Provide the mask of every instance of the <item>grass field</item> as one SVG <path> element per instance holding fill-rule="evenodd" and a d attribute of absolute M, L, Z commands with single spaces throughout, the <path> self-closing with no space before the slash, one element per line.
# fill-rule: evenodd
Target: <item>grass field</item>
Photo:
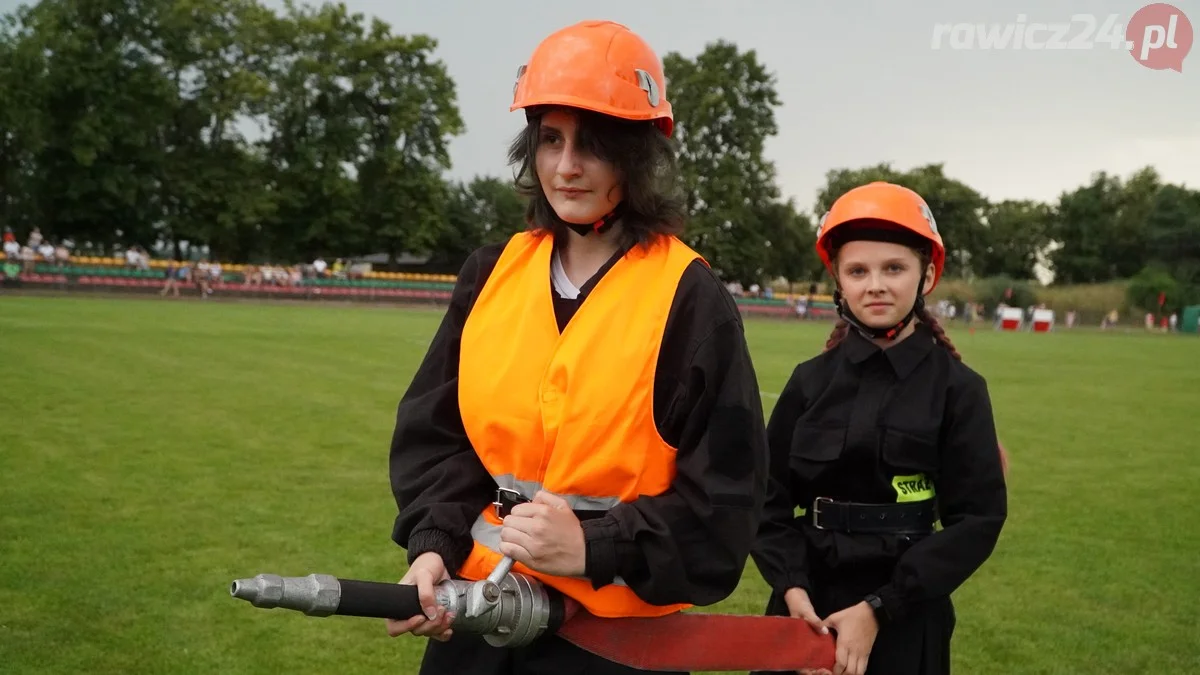
<path fill-rule="evenodd" d="M 395 407 L 441 316 L 436 310 L 0 296 L 0 673 L 411 673 L 420 661 L 421 639 L 389 639 L 380 620 L 313 617 L 258 609 L 228 596 L 229 581 L 264 571 L 296 576 L 316 572 L 393 582 L 403 574 L 403 553 L 389 539 L 394 504 L 387 482 L 387 452 Z M 1002 439 L 1012 454 L 1011 515 L 996 555 L 959 593 L 955 657 L 957 673 L 1200 673 L 1200 423 L 1200 339 L 1112 333 L 1006 334 L 951 332 L 966 360 L 989 379 Z M 750 321 L 748 331 L 768 411 L 795 362 L 818 352 L 829 326 Z M 713 610 L 758 614 L 766 600 L 765 588 L 751 563 L 737 593 Z"/>

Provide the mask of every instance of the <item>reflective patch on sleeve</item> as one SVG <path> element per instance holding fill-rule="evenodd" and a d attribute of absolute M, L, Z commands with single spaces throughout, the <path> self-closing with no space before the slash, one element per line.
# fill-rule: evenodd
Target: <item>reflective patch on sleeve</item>
<path fill-rule="evenodd" d="M 933 484 L 924 473 L 919 474 L 895 476 L 892 481 L 892 485 L 897 495 L 897 503 L 925 501 L 934 498 L 935 493 Z"/>

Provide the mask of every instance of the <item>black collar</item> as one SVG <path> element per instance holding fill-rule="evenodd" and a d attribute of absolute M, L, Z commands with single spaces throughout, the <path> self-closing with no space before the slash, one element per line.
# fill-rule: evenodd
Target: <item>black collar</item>
<path fill-rule="evenodd" d="M 859 364 L 882 352 L 893 369 L 898 378 L 903 379 L 909 375 L 932 350 L 935 345 L 935 341 L 932 331 L 924 324 L 917 322 L 913 333 L 909 337 L 885 350 L 851 329 L 843 341 L 846 357 L 851 363 Z"/>

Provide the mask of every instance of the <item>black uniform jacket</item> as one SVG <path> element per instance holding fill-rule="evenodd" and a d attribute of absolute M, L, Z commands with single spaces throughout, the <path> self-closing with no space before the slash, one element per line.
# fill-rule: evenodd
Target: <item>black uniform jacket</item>
<path fill-rule="evenodd" d="M 768 458 L 763 409 L 738 307 L 715 274 L 698 260 L 684 271 L 669 313 L 654 380 L 654 417 L 662 438 L 677 449 L 677 476 L 667 493 L 618 505 L 603 516 L 582 521 L 586 543 L 586 574 L 597 588 L 620 576 L 642 599 L 653 604 L 689 603 L 703 606 L 724 599 L 736 588 L 750 553 L 765 499 Z M 452 576 L 471 550 L 470 527 L 482 510 L 495 499 L 496 485 L 476 455 L 464 431 L 457 400 L 459 343 L 464 322 L 504 248 L 502 244 L 485 246 L 470 255 L 458 277 L 449 308 L 398 409 L 390 456 L 391 485 L 399 510 L 392 539 L 407 550 L 409 562 L 425 551 L 439 552 Z M 553 298 L 560 332 L 599 280 L 622 255 L 620 251 L 583 286 L 579 299 Z M 595 363 L 596 368 L 620 368 L 621 364 Z"/>
<path fill-rule="evenodd" d="M 884 351 L 852 330 L 839 346 L 797 366 L 777 402 L 768 425 L 771 460 L 771 485 L 766 512 L 752 556 L 767 582 L 777 594 L 795 586 L 811 591 L 816 584 L 841 586 L 849 597 L 874 593 L 882 599 L 886 620 L 902 618 L 925 600 L 947 597 L 982 565 L 993 551 L 1007 515 L 1007 497 L 986 381 L 935 342 L 929 327 L 918 324 L 915 334 Z M 932 481 L 942 529 L 929 535 L 851 534 L 816 528 L 811 523 L 814 498 L 827 497 L 838 501 L 896 503 L 895 477 L 924 474 Z M 794 515 L 796 506 L 807 510 L 805 516 Z"/>

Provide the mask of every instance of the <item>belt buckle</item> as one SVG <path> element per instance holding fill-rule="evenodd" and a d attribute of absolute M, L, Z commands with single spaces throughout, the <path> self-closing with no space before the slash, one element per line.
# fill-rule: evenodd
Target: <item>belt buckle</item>
<path fill-rule="evenodd" d="M 525 502 L 530 501 L 522 495 L 519 491 L 507 488 L 498 488 L 496 491 L 496 499 L 492 504 L 495 508 L 497 517 L 502 520 L 507 516 L 514 505 Z"/>
<path fill-rule="evenodd" d="M 818 497 L 813 500 L 812 509 L 812 523 L 815 528 L 819 530 L 825 530 L 825 528 L 819 524 L 819 519 L 818 517 L 821 512 L 820 503 L 831 504 L 834 502 L 831 498 L 823 497 Z"/>

